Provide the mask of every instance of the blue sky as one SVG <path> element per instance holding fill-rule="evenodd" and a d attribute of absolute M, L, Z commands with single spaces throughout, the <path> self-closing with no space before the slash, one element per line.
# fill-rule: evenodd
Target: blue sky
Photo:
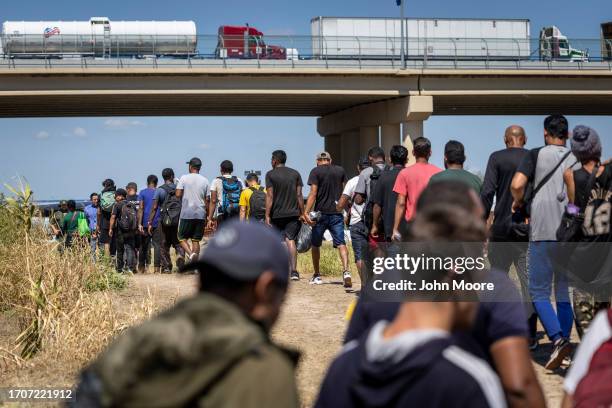
<path fill-rule="evenodd" d="M 185 161 L 192 156 L 200 156 L 204 162 L 203 172 L 209 179 L 216 175 L 219 161 L 232 158 L 239 176 L 247 169 L 268 170 L 270 151 L 281 147 L 288 152 L 290 165 L 299 170 L 305 179 L 314 162 L 314 154 L 323 147 L 323 140 L 317 135 L 315 118 L 193 118 L 146 117 L 142 118 L 90 118 L 0 119 L 0 138 L 2 157 L 0 161 L 0 181 L 11 182 L 16 175 L 26 176 L 40 199 L 81 198 L 100 189 L 100 181 L 109 176 L 121 184 L 136 180 L 140 187 L 151 172 L 159 176 L 163 167 L 173 167 L 178 175 L 185 170 Z M 179 1 L 107 0 L 103 2 L 82 2 L 63 0 L 44 2 L 12 2 L 0 12 L 0 20 L 86 20 L 93 16 L 107 16 L 112 19 L 193 19 L 200 34 L 213 34 L 219 25 L 249 23 L 268 34 L 310 34 L 310 18 L 317 16 L 396 16 L 399 12 L 394 0 L 277 1 L 271 0 Z M 570 38 L 599 38 L 599 23 L 612 20 L 609 0 L 585 0 L 579 3 L 517 0 L 506 2 L 478 0 L 442 0 L 435 2 L 407 1 L 407 16 L 412 17 L 438 17 L 527 18 L 531 20 L 532 37 L 543 25 L 556 24 Z M 468 155 L 467 167 L 484 170 L 489 153 L 502 147 L 502 133 L 507 124 L 518 123 L 527 129 L 530 147 L 542 144 L 542 117 L 434 117 L 425 124 L 425 134 L 432 140 L 434 148 L 433 162 L 441 166 L 443 145 L 450 137 L 463 141 Z M 612 156 L 612 119 L 608 117 L 570 117 L 571 126 L 581 123 L 595 127 L 602 136 L 606 158 Z"/>

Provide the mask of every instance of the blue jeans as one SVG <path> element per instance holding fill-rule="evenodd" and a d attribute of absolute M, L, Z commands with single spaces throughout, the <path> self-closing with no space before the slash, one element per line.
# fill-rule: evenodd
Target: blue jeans
<path fill-rule="evenodd" d="M 537 241 L 529 243 L 528 265 L 529 273 L 529 291 L 536 311 L 544 327 L 549 338 L 553 342 L 562 337 L 569 338 L 573 323 L 573 313 L 570 301 L 567 278 L 563 275 L 555 273 L 551 259 L 556 241 Z M 552 305 L 551 297 L 553 278 L 555 287 L 556 312 Z"/>
<path fill-rule="evenodd" d="M 334 248 L 335 248 L 341 245 L 345 245 L 344 232 L 344 222 L 342 214 L 321 214 L 320 218 L 313 227 L 312 230 L 311 242 L 313 247 L 320 247 L 322 244 L 324 232 L 329 229 L 332 239 Z"/>
<path fill-rule="evenodd" d="M 350 226 L 349 228 L 351 236 L 351 241 L 355 259 L 355 262 L 361 261 L 365 259 L 366 253 L 368 250 L 368 240 L 367 231 L 362 221 Z"/>

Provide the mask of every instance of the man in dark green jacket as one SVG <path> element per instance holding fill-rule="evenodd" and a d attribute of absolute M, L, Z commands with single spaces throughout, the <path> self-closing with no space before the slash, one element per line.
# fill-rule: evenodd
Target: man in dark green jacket
<path fill-rule="evenodd" d="M 270 341 L 269 332 L 278 317 L 288 284 L 289 262 L 287 251 L 276 232 L 260 224 L 242 224 L 238 222 L 228 222 L 217 232 L 198 261 L 187 265 L 185 269 L 197 270 L 200 275 L 200 292 L 150 321 L 129 330 L 112 344 L 92 365 L 84 369 L 72 406 L 173 407 L 188 406 L 213 407 L 295 407 L 299 405 L 294 372 L 298 354 L 281 348 Z"/>

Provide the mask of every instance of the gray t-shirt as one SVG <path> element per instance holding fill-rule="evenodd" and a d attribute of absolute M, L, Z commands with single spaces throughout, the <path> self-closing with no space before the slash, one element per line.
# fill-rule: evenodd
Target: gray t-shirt
<path fill-rule="evenodd" d="M 556 241 L 556 233 L 566 206 L 568 202 L 566 189 L 563 178 L 563 174 L 566 169 L 572 167 L 577 161 L 574 155 L 570 154 L 536 195 L 531 204 L 531 214 L 530 241 Z M 567 146 L 549 145 L 540 149 L 537 155 L 537 161 L 534 165 L 531 153 L 526 157 L 517 170 L 529 177 L 533 177 L 535 187 L 559 162 L 568 151 Z"/>
<path fill-rule="evenodd" d="M 369 167 L 361 171 L 356 187 L 354 192 L 362 194 L 369 198 L 370 195 L 370 177 L 374 171 L 374 167 Z M 385 166 L 384 162 L 380 163 L 375 164 L 380 170 L 384 170 Z"/>
<path fill-rule="evenodd" d="M 181 176 L 177 185 L 177 190 L 183 190 L 181 214 L 180 219 L 205 219 L 206 217 L 205 201 L 209 190 L 209 182 L 207 178 L 197 173 L 192 173 Z"/>

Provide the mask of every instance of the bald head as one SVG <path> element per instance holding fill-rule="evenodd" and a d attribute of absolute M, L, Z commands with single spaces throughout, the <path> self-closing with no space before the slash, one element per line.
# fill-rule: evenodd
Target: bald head
<path fill-rule="evenodd" d="M 507 147 L 523 147 L 526 143 L 527 138 L 523 127 L 516 125 L 511 125 L 506 129 L 504 137 L 504 141 Z"/>

